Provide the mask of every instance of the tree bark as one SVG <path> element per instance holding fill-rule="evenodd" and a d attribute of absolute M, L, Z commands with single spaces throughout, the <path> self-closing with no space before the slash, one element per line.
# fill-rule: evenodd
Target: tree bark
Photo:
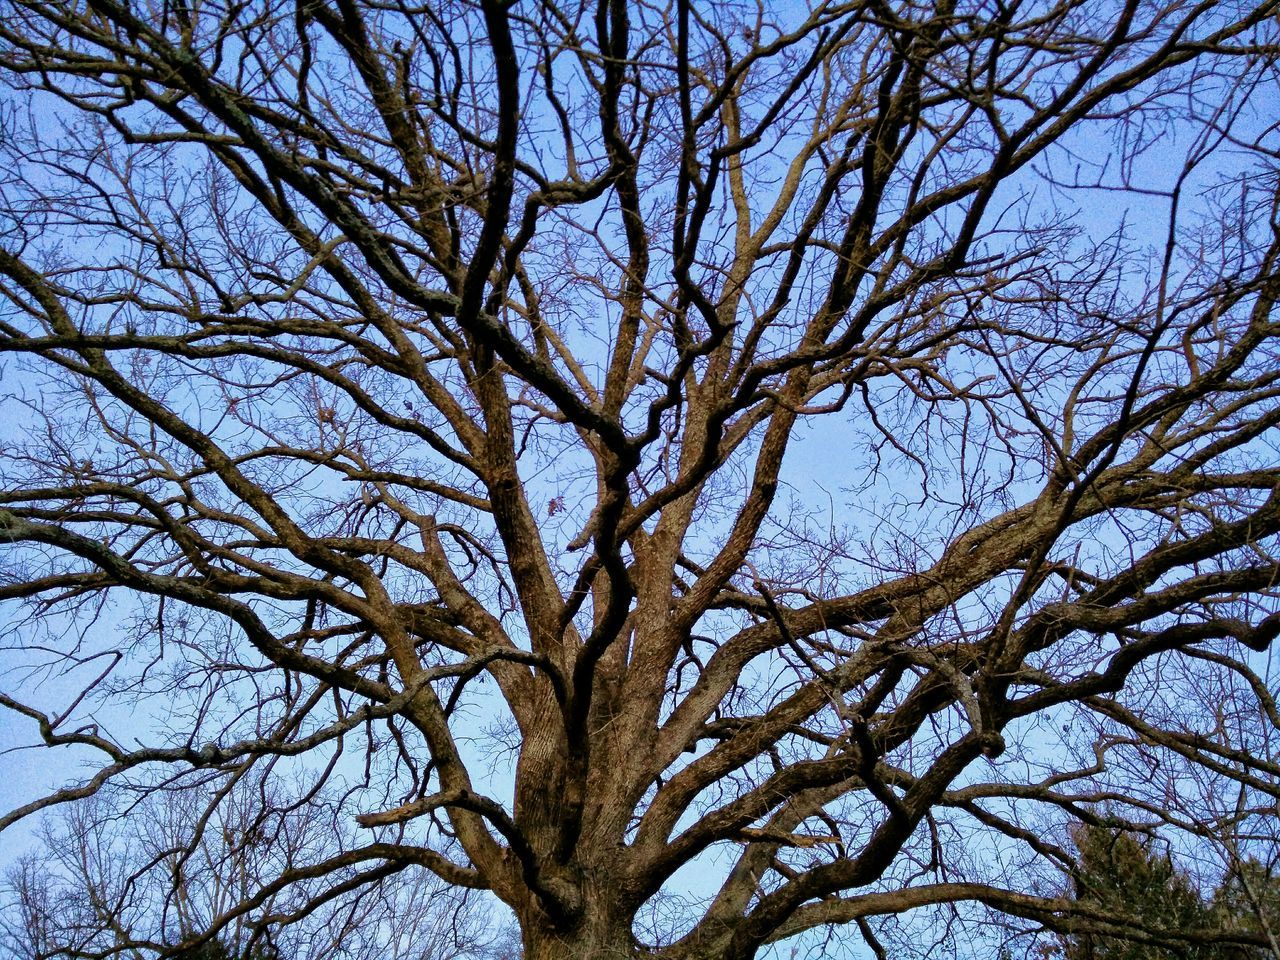
<path fill-rule="evenodd" d="M 574 930 L 564 931 L 536 921 L 522 924 L 524 932 L 524 960 L 628 960 L 644 955 L 631 934 L 631 918 L 623 916 L 613 908 L 609 892 L 604 889 L 593 891 L 586 905 L 586 917 Z"/>

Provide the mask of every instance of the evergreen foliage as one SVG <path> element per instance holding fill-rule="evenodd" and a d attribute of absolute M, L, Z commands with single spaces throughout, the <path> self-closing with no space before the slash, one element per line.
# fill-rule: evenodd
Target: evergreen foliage
<path fill-rule="evenodd" d="M 1238 862 L 1208 899 L 1203 897 L 1189 873 L 1175 863 L 1170 853 L 1154 839 L 1123 829 L 1084 825 L 1075 831 L 1072 838 L 1080 854 L 1074 893 L 1076 900 L 1103 907 L 1103 916 L 1132 917 L 1151 932 L 1151 941 L 1114 937 L 1089 931 L 1063 937 L 1063 956 L 1069 960 L 1263 960 L 1274 953 L 1268 948 L 1216 942 L 1175 944 L 1179 935 L 1201 936 L 1221 932 L 1267 935 L 1280 919 L 1280 878 L 1255 858 Z"/>

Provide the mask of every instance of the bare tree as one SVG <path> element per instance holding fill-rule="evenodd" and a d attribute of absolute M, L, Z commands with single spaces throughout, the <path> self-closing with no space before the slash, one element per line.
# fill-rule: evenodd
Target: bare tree
<path fill-rule="evenodd" d="M 268 882 L 282 872 L 303 866 L 319 852 L 341 853 L 343 826 L 333 822 L 328 805 L 312 797 L 304 806 L 266 781 L 243 777 L 214 804 L 207 804 L 193 791 L 131 791 L 112 797 L 109 790 L 67 808 L 64 816 L 43 823 L 36 846 L 10 869 L 0 900 L 0 955 L 16 960 L 65 960 L 118 955 L 135 960 L 165 955 L 189 960 L 502 960 L 495 948 L 504 934 L 481 894 L 446 886 L 430 873 L 399 874 L 334 892 L 333 876 L 310 888 L 302 878 L 286 886 Z"/>
<path fill-rule="evenodd" d="M 242 902 L 297 884 L 343 892 L 405 870 L 496 895 L 517 914 L 527 957 L 747 958 L 809 930 L 850 931 L 880 952 L 884 917 L 930 909 L 948 937 L 978 908 L 995 912 L 1011 939 L 1041 930 L 1177 938 L 1061 895 L 1075 866 L 1068 825 L 1097 821 L 1099 804 L 1172 805 L 1151 793 L 1152 771 L 1182 763 L 1277 799 L 1280 767 L 1234 745 L 1190 693 L 1259 671 L 1276 634 L 1280 501 L 1276 1 L 874 0 L 782 5 L 345 0 L 213 4 L 176 0 L 6 0 L 0 23 L 0 69 L 13 91 L 4 118 L 1 346 L 7 387 L 0 597 L 12 603 L 5 704 L 40 738 L 97 766 L 0 820 L 1 826 L 108 786 L 206 789 L 239 776 L 288 776 L 339 796 L 332 817 L 361 826 L 362 843 L 284 866 Z M 1249 688 L 1262 724 L 1278 725 L 1265 682 Z M 1264 947 L 1254 931 L 1216 931 L 1203 937 Z"/>

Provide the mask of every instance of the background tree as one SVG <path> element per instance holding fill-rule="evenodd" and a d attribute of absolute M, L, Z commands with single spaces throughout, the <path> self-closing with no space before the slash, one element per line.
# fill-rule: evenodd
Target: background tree
<path fill-rule="evenodd" d="M 1215 894 L 1213 904 L 1218 922 L 1264 935 L 1266 947 L 1235 948 L 1234 955 L 1270 959 L 1280 955 L 1280 876 L 1277 876 L 1274 857 L 1269 864 L 1250 856 L 1236 860 Z"/>
<path fill-rule="evenodd" d="M 429 873 L 394 875 L 327 896 L 300 877 L 288 885 L 271 883 L 322 851 L 336 857 L 343 851 L 342 824 L 333 821 L 317 797 L 300 807 L 294 798 L 261 791 L 267 784 L 240 781 L 215 804 L 206 805 L 190 792 L 156 791 L 147 795 L 97 796 L 70 806 L 62 817 L 43 824 L 36 848 L 10 868 L 0 901 L 0 955 L 16 960 L 49 960 L 118 955 L 134 960 L 165 955 L 181 960 L 296 960 L 307 957 L 331 957 L 337 960 L 503 960 L 501 925 L 480 895 L 448 888 Z"/>
<path fill-rule="evenodd" d="M 1146 926 L 1152 938 L 1146 942 L 1128 940 L 1093 931 L 1063 938 L 1063 955 L 1070 960 L 1154 960 L 1176 957 L 1240 960 L 1275 956 L 1271 944 L 1250 947 L 1221 942 L 1200 943 L 1222 930 L 1250 930 L 1263 933 L 1280 918 L 1280 885 L 1264 863 L 1252 857 L 1235 860 L 1209 897 L 1202 896 L 1193 877 L 1153 837 L 1121 828 L 1094 824 L 1077 828 L 1072 835 L 1079 854 L 1073 897 L 1114 917 L 1131 917 Z M 1179 934 L 1191 943 L 1177 944 Z"/>
<path fill-rule="evenodd" d="M 1099 801 L 1168 813 L 1177 799 L 1155 786 L 1205 770 L 1260 797 L 1280 797 L 1280 767 L 1227 732 L 1199 691 L 1229 689 L 1259 705 L 1255 742 L 1278 725 L 1265 668 L 1280 622 L 1277 292 L 1276 2 L 949 0 L 765 5 L 537 2 L 4 0 L 0 68 L 9 86 L 0 181 L 6 401 L 0 598 L 12 604 L 2 702 L 38 739 L 93 766 L 45 797 L 20 796 L 0 827 L 104 788 L 209 792 L 250 773 L 335 797 L 332 822 L 361 825 L 358 844 L 305 851 L 208 925 L 217 937 L 263 893 L 300 886 L 315 902 L 425 871 L 458 888 L 490 890 L 516 913 L 528 957 L 752 957 L 774 942 L 823 928 L 880 945 L 894 915 L 923 910 L 950 938 L 982 908 L 1002 917 L 1007 939 L 1047 929 L 1125 931 L 1061 890 L 1076 861 L 1064 832 Z M 1257 931 L 1238 930 L 1222 941 L 1262 946 Z"/>
<path fill-rule="evenodd" d="M 1149 840 L 1122 829 L 1093 826 L 1076 829 L 1073 840 L 1080 853 L 1075 892 L 1075 899 L 1097 905 L 1110 914 L 1137 917 L 1158 933 L 1199 933 L 1211 925 L 1210 913 L 1190 877 L 1175 866 L 1172 857 Z M 1091 932 L 1067 939 L 1063 955 L 1071 960 L 1154 960 L 1180 955 L 1163 945 L 1153 945 L 1113 938 Z M 1212 949 L 1191 947 L 1184 955 L 1197 958 L 1215 956 Z"/>

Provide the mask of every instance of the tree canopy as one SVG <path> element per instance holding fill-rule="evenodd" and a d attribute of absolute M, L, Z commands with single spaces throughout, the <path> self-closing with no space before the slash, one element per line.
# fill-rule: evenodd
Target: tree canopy
<path fill-rule="evenodd" d="M 788 938 L 829 934 L 887 953 L 896 937 L 963 936 L 971 919 L 994 916 L 1009 943 L 1047 931 L 1127 930 L 1063 889 L 1081 865 L 1070 832 L 1103 805 L 1209 842 L 1227 822 L 1183 809 L 1188 789 L 1234 799 L 1229 825 L 1245 856 L 1278 819 L 1280 722 L 1268 669 L 1279 628 L 1280 436 L 1278 5 L 1274 0 L 844 0 L 771 4 L 628 0 L 5 0 L 0 8 L 0 74 L 8 88 L 0 145 L 0 346 L 7 420 L 0 428 L 0 599 L 7 607 L 0 703 L 29 739 L 82 763 L 42 795 L 15 795 L 0 828 L 108 789 L 121 796 L 190 791 L 209 816 L 248 778 L 303 786 L 262 796 L 325 811 L 333 832 L 272 865 L 206 925 L 205 943 L 246 916 L 266 931 L 328 904 L 357 904 L 398 873 L 491 893 L 515 913 L 528 957 L 753 958 Z M 255 904 L 290 889 L 297 913 L 254 914 Z M 1221 932 L 1223 944 L 1266 946 L 1253 927 Z"/>

